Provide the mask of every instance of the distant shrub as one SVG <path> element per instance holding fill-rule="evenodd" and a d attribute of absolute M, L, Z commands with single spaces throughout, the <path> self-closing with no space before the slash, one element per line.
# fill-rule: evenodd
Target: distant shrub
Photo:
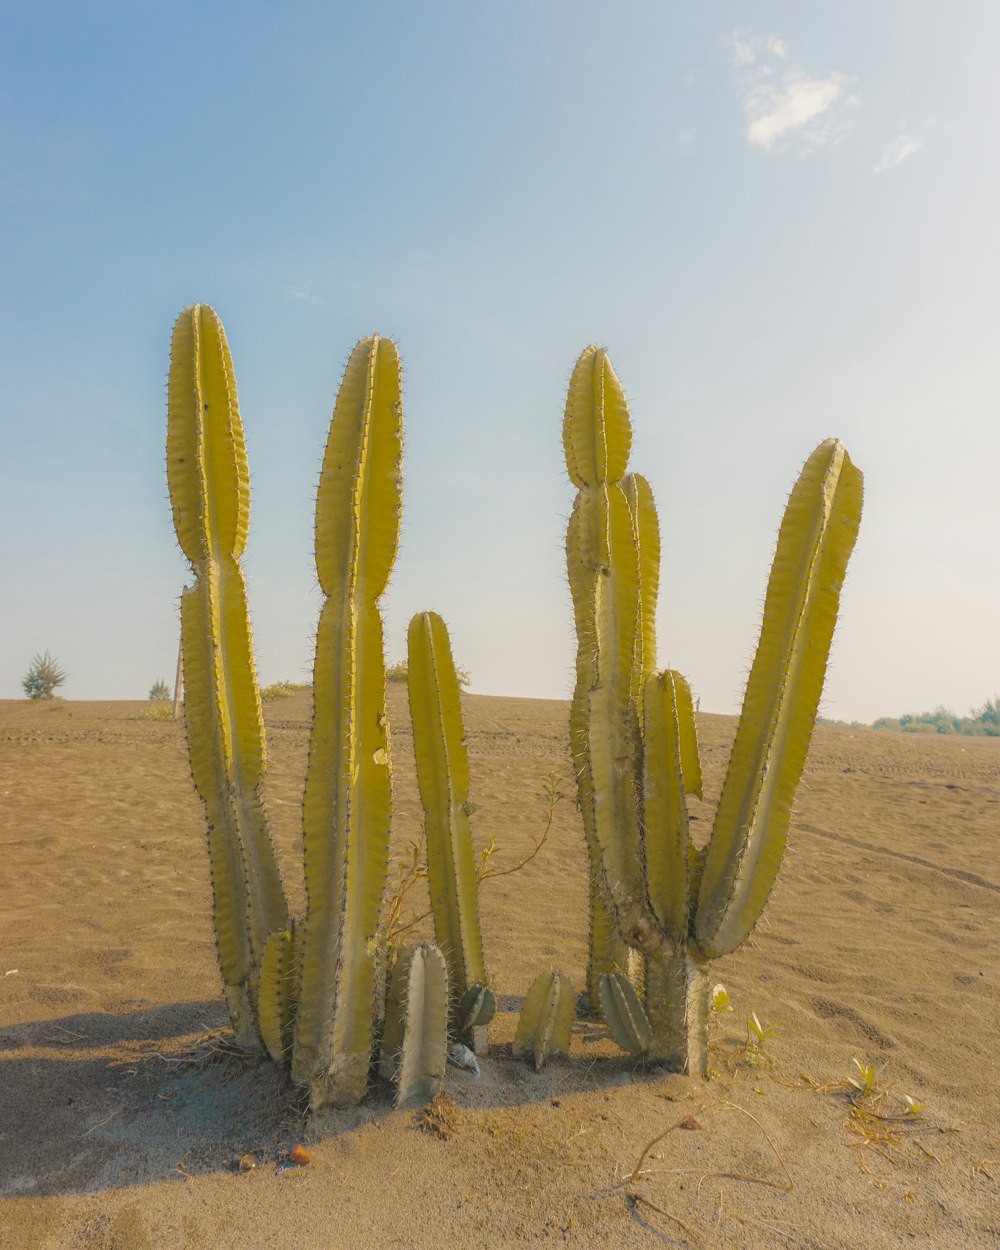
<path fill-rule="evenodd" d="M 898 718 L 880 718 L 874 722 L 872 728 L 876 730 L 885 729 L 924 734 L 931 733 L 971 736 L 991 736 L 1000 737 L 1000 696 L 996 696 L 966 717 L 960 717 L 947 708 L 939 707 L 930 712 L 904 714 Z"/>
<path fill-rule="evenodd" d="M 387 666 L 386 673 L 387 682 L 400 683 L 405 683 L 408 678 L 407 660 L 402 660 Z M 464 668 L 456 667 L 456 673 L 458 685 L 463 688 L 467 688 L 471 683 L 471 676 Z"/>
<path fill-rule="evenodd" d="M 52 699 L 56 688 L 64 683 L 67 675 L 47 651 L 34 657 L 24 678 L 22 685 L 28 700 Z"/>
<path fill-rule="evenodd" d="M 977 722 L 984 726 L 984 732 L 993 736 L 1000 736 L 1000 694 L 992 699 L 988 699 L 980 708 L 976 709 L 973 714 Z"/>
<path fill-rule="evenodd" d="M 260 694 L 263 702 L 269 702 L 293 696 L 300 691 L 308 688 L 307 686 L 286 681 L 280 681 L 261 689 Z"/>
<path fill-rule="evenodd" d="M 155 682 L 151 687 L 147 696 L 150 701 L 159 701 L 171 699 L 171 692 L 166 682 L 161 679 Z"/>
<path fill-rule="evenodd" d="M 173 720 L 173 715 L 172 707 L 167 706 L 154 706 L 146 709 L 139 713 L 136 719 L 155 721 Z"/>

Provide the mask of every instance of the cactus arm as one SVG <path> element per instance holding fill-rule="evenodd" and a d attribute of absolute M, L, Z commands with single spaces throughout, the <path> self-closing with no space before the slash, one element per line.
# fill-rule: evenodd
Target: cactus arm
<path fill-rule="evenodd" d="M 436 938 L 448 962 L 454 1019 L 461 999 L 470 987 L 487 981 L 479 917 L 477 872 L 468 815 L 469 771 L 458 683 L 445 622 L 434 612 L 422 612 L 412 618 L 408 631 L 408 690 L 418 785 L 425 818 L 428 878 Z"/>
<path fill-rule="evenodd" d="M 442 953 L 435 945 L 424 944 L 408 949 L 395 965 L 391 977 L 381 1049 L 379 1069 L 382 1076 L 395 1082 L 397 1089 L 395 1101 L 397 1107 L 417 1098 L 427 1101 L 436 1096 L 443 1084 L 447 1059 L 447 1033 L 449 996 L 446 962 Z"/>
<path fill-rule="evenodd" d="M 645 728 L 644 741 L 643 812 L 649 898 L 657 920 L 677 953 L 686 944 L 689 925 L 689 886 L 690 842 L 681 750 L 680 706 L 687 683 L 679 673 L 669 670 L 650 676 L 645 688 Z"/>
<path fill-rule="evenodd" d="M 622 389 L 604 349 L 589 347 L 580 355 L 570 381 L 563 426 L 567 471 L 579 490 L 567 532 L 567 565 L 577 633 L 577 679 L 570 717 L 570 738 L 591 868 L 589 990 L 595 1004 L 598 977 L 629 962 L 625 942 L 645 948 L 659 943 L 645 898 L 638 805 L 642 682 L 655 661 L 655 616 L 660 542 L 652 494 L 643 478 L 625 474 L 631 442 L 631 425 Z"/>
<path fill-rule="evenodd" d="M 624 491 L 617 484 L 609 491 L 608 530 L 611 558 L 608 570 L 598 577 L 595 598 L 595 632 L 598 640 L 595 679 L 589 695 L 588 748 L 592 779 L 595 840 L 600 848 L 602 865 L 621 933 L 629 944 L 643 950 L 655 949 L 661 940 L 647 902 L 645 868 L 639 813 L 641 746 L 639 713 L 630 693 L 634 679 L 639 601 L 639 557 L 630 509 Z"/>
<path fill-rule="evenodd" d="M 372 1045 L 377 969 L 375 938 L 387 871 L 391 805 L 391 776 L 386 716 L 383 635 L 378 599 L 386 586 L 398 543 L 402 425 L 399 358 L 390 340 L 374 337 L 357 344 L 347 366 L 334 411 L 317 495 L 316 564 L 325 599 L 318 628 L 314 680 L 314 711 L 303 810 L 307 911 L 304 924 L 300 998 L 292 1062 L 293 1081 L 311 1086 L 312 1108 L 357 1103 L 365 1092 Z"/>
<path fill-rule="evenodd" d="M 249 473 L 231 354 L 220 318 L 208 305 L 193 305 L 180 314 L 173 330 L 168 387 L 167 476 L 176 533 L 183 551 L 194 566 L 201 564 L 207 547 L 213 556 L 227 550 L 236 559 L 243 554 L 249 522 Z"/>
<path fill-rule="evenodd" d="M 591 345 L 582 352 L 574 368 L 569 385 L 563 425 L 563 437 L 567 468 L 571 479 L 578 488 L 619 481 L 625 473 L 631 445 L 631 427 L 624 393 L 605 349 Z"/>
<path fill-rule="evenodd" d="M 606 510 L 606 492 L 604 488 L 599 502 L 596 491 L 582 490 L 578 493 L 567 531 L 566 546 L 568 576 L 572 596 L 577 637 L 577 678 L 570 711 L 570 746 L 589 861 L 589 949 L 587 981 L 592 1008 L 597 1009 L 597 983 L 600 976 L 615 969 L 624 969 L 628 959 L 628 948 L 620 935 L 601 862 L 600 850 L 594 831 L 594 796 L 588 737 L 590 688 L 594 684 L 596 671 L 596 639 L 594 633 L 596 582 L 600 566 L 607 563 L 607 557 L 600 555 L 601 542 L 595 515 L 602 501 Z"/>
<path fill-rule="evenodd" d="M 771 891 L 786 843 L 794 793 L 803 769 L 822 688 L 843 578 L 857 536 L 862 504 L 862 478 L 839 441 L 827 440 L 810 455 L 790 496 L 783 519 L 765 601 L 762 628 L 703 871 L 694 928 L 697 942 L 707 957 L 729 953 L 746 940 L 759 918 Z"/>
<path fill-rule="evenodd" d="M 476 983 L 471 985 L 459 1001 L 458 1012 L 458 1027 L 461 1032 L 487 1026 L 495 1016 L 497 1006 L 495 992 L 488 986 Z"/>
<path fill-rule="evenodd" d="M 685 794 L 693 794 L 700 800 L 703 796 L 703 779 L 701 766 L 693 699 L 689 683 L 678 673 L 675 689 L 681 765 Z"/>
<path fill-rule="evenodd" d="M 181 602 L 182 639 L 185 697 L 185 725 L 192 777 L 205 808 L 208 831 L 209 864 L 213 899 L 213 921 L 218 957 L 226 1000 L 237 1044 L 253 1049 L 256 1031 L 250 989 L 254 965 L 247 918 L 248 904 L 243 859 L 228 792 L 215 780 L 225 772 L 213 707 L 211 639 L 205 628 L 207 584 L 183 591 Z"/>
<path fill-rule="evenodd" d="M 283 1065 L 287 1060 L 292 1040 L 294 1016 L 298 995 L 298 944 L 292 928 L 270 934 L 265 944 L 260 973 L 259 1008 L 259 1019 L 261 1035 L 268 1052 L 276 1063 Z"/>
<path fill-rule="evenodd" d="M 637 553 L 639 590 L 637 620 L 637 636 L 634 644 L 633 669 L 630 694 L 642 714 L 643 694 L 645 682 L 656 666 L 656 607 L 659 587 L 661 546 L 658 519 L 651 489 L 645 478 L 632 472 L 624 477 L 621 484 L 629 507 Z"/>
<path fill-rule="evenodd" d="M 536 1071 L 541 1071 L 549 1059 L 558 1054 L 568 1054 L 571 1039 L 575 1000 L 572 984 L 567 976 L 558 972 L 539 974 L 529 989 L 520 1014 L 512 1050 L 514 1057 L 532 1056 Z"/>
<path fill-rule="evenodd" d="M 192 775 L 207 812 L 217 945 L 230 1012 L 239 1044 L 259 1045 L 254 1015 L 259 965 L 268 934 L 287 926 L 288 918 L 279 871 L 260 794 L 265 764 L 263 722 L 255 672 L 244 582 L 238 560 L 246 540 L 249 511 L 249 476 L 231 359 L 222 324 L 211 308 L 196 305 L 182 312 L 174 328 L 168 389 L 167 471 L 176 533 L 196 575 L 195 586 L 182 597 L 182 651 L 187 698 L 185 716 Z"/>

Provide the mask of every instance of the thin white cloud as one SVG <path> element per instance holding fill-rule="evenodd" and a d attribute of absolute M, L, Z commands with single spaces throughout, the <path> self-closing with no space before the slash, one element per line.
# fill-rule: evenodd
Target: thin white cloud
<path fill-rule="evenodd" d="M 760 40 L 752 38 L 745 39 L 735 32 L 732 37 L 734 63 L 738 66 L 752 65 L 756 59 L 760 44 Z"/>
<path fill-rule="evenodd" d="M 283 293 L 285 297 L 291 299 L 302 302 L 314 303 L 318 303 L 322 302 L 319 298 L 306 289 L 292 286 L 286 286 Z"/>
<path fill-rule="evenodd" d="M 882 173 L 898 166 L 921 149 L 923 145 L 921 140 L 910 134 L 903 133 L 890 143 L 882 157 L 873 167 L 875 173 Z"/>
<path fill-rule="evenodd" d="M 775 34 L 764 40 L 734 33 L 732 40 L 734 64 L 743 71 L 743 106 L 747 122 L 746 135 L 748 142 L 771 154 L 792 153 L 802 157 L 839 142 L 849 133 L 852 123 L 851 114 L 860 99 L 852 90 L 853 79 L 837 70 L 818 76 L 809 74 L 789 59 L 790 51 L 786 42 Z"/>

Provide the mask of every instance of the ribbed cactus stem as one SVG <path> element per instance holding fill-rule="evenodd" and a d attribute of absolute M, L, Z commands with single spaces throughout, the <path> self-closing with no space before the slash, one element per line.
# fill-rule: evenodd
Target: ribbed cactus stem
<path fill-rule="evenodd" d="M 233 1028 L 238 1044 L 256 1049 L 261 1044 L 257 1020 L 258 973 L 268 935 L 288 927 L 288 914 L 260 791 L 265 767 L 264 729 L 253 657 L 244 581 L 239 559 L 245 546 L 249 517 L 249 475 L 231 355 L 221 321 L 210 307 L 196 304 L 182 312 L 174 327 L 168 389 L 167 471 L 176 536 L 195 573 L 195 585 L 183 593 L 181 608 L 186 731 L 193 779 L 207 813 L 217 949 Z"/>
<path fill-rule="evenodd" d="M 567 562 L 578 637 L 577 676 L 569 731 L 591 861 L 598 860 L 619 933 L 646 960 L 643 1004 L 622 971 L 609 970 L 596 979 L 605 1022 L 621 1046 L 692 1074 L 707 1073 L 707 960 L 733 951 L 749 936 L 763 912 L 785 850 L 794 794 L 802 772 L 823 684 L 842 583 L 861 519 L 862 480 L 840 443 L 829 439 L 810 456 L 788 500 L 768 585 L 762 629 L 711 838 L 705 850 L 696 850 L 689 836 L 686 794 L 701 794 L 702 783 L 691 691 L 679 672 L 654 673 L 655 637 L 652 627 L 659 567 L 659 536 L 652 496 L 642 478 L 625 474 L 631 432 L 622 392 L 604 351 L 588 347 L 573 372 L 563 429 L 567 468 L 579 490 L 567 534 Z"/>
<path fill-rule="evenodd" d="M 570 740 L 591 870 L 588 989 L 595 1004 L 600 975 L 629 966 L 623 939 L 642 949 L 656 942 L 647 908 L 637 901 L 645 897 L 638 800 L 642 687 L 655 662 L 655 617 L 660 547 L 653 497 L 644 479 L 626 473 L 632 430 L 623 391 L 604 349 L 590 346 L 581 354 L 570 381 L 563 426 L 567 471 L 579 489 L 566 536 L 567 567 L 578 639 L 576 685 L 570 715 Z M 623 840 L 609 833 L 623 830 Z"/>
<path fill-rule="evenodd" d="M 803 770 L 821 696 L 843 580 L 859 529 L 863 492 L 862 477 L 839 442 L 829 438 L 806 461 L 785 508 L 767 589 L 761 631 L 701 878 L 693 929 L 699 948 L 711 958 L 732 952 L 750 935 L 761 916 L 774 883 L 786 845 L 794 795 Z"/>
<path fill-rule="evenodd" d="M 427 841 L 427 869 L 436 940 L 448 963 L 452 1026 L 460 1028 L 460 1005 L 474 986 L 485 987 L 487 979 L 479 917 L 477 870 L 469 820 L 469 768 L 458 681 L 447 629 L 439 614 L 423 611 L 412 618 L 408 631 L 408 690 L 418 782 Z M 487 1045 L 482 1032 L 473 1039 L 478 1053 Z"/>
<path fill-rule="evenodd" d="M 325 599 L 318 626 L 314 678 L 314 710 L 303 810 L 307 911 L 302 932 L 301 985 L 292 1062 L 293 1080 L 310 1086 L 312 1108 L 356 1104 L 366 1091 L 372 1047 L 378 965 L 376 936 L 387 873 L 391 813 L 391 786 L 382 623 L 378 602 L 386 586 L 397 550 L 401 494 L 402 413 L 399 357 L 392 341 L 375 336 L 359 343 L 351 355 L 337 399 L 323 463 L 316 508 L 316 566 Z"/>
<path fill-rule="evenodd" d="M 691 1076 L 705 1076 L 708 1072 L 708 1022 L 709 1018 L 708 973 L 705 961 L 697 959 L 690 950 L 646 960 L 646 995 L 645 1008 L 650 1027 L 649 1059 L 664 1064 L 673 1071 L 684 1072 Z"/>
<path fill-rule="evenodd" d="M 389 988 L 379 1067 L 382 1077 L 397 1084 L 396 1105 L 400 1106 L 416 1098 L 427 1102 L 439 1093 L 444 1080 L 447 1057 L 448 1022 L 448 980 L 446 963 L 442 953 L 435 945 L 422 944 L 404 951 L 393 967 Z"/>
<path fill-rule="evenodd" d="M 541 1071 L 550 1058 L 569 1053 L 574 1016 L 575 1000 L 572 984 L 567 976 L 556 971 L 538 976 L 528 991 L 520 1014 L 512 1049 L 514 1057 L 532 1057 L 536 1071 Z"/>

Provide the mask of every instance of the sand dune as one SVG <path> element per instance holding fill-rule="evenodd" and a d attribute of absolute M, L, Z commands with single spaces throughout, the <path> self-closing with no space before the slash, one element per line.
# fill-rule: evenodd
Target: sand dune
<path fill-rule="evenodd" d="M 1000 1119 L 997 1042 L 1000 939 L 1000 741 L 817 729 L 779 887 L 753 945 L 713 966 L 735 1007 L 713 1025 L 712 1081 L 700 1082 L 638 1066 L 621 1055 L 595 1020 L 577 1020 L 571 1058 L 537 1073 L 509 1053 L 519 1006 L 536 973 L 556 966 L 582 990 L 586 948 L 586 864 L 567 751 L 565 703 L 466 696 L 477 841 L 496 835 L 498 867 L 524 856 L 543 823 L 545 777 L 553 772 L 563 793 L 548 841 L 527 869 L 484 884 L 481 898 L 487 957 L 500 1005 L 481 1079 L 450 1070 L 443 1138 L 376 1087 L 363 1106 L 309 1127 L 277 1070 L 228 1057 L 212 932 L 203 815 L 190 783 L 181 725 L 141 719 L 146 703 L 0 702 L 0 1248 L 326 1250 L 330 1247 L 700 1246 L 845 1248 L 876 1246 L 981 1247 L 1000 1245 Z M 309 715 L 307 694 L 270 704 L 267 799 L 293 910 L 302 909 L 299 814 Z M 391 687 L 398 848 L 420 830 L 404 691 Z M 735 722 L 728 717 L 700 716 L 707 790 L 694 827 L 707 835 Z M 876 1098 L 853 1107 L 845 1092 L 853 1060 L 887 1065 Z M 751 1011 L 778 1030 L 761 1062 L 747 1059 L 745 1020 Z M 289 1149 L 305 1141 L 312 1155 L 308 1167 L 283 1166 Z M 662 1132 L 637 1181 L 628 1182 L 646 1144 Z M 258 1166 L 241 1173 L 234 1162 L 252 1153 Z M 906 1117 L 907 1096 L 926 1108 Z"/>

